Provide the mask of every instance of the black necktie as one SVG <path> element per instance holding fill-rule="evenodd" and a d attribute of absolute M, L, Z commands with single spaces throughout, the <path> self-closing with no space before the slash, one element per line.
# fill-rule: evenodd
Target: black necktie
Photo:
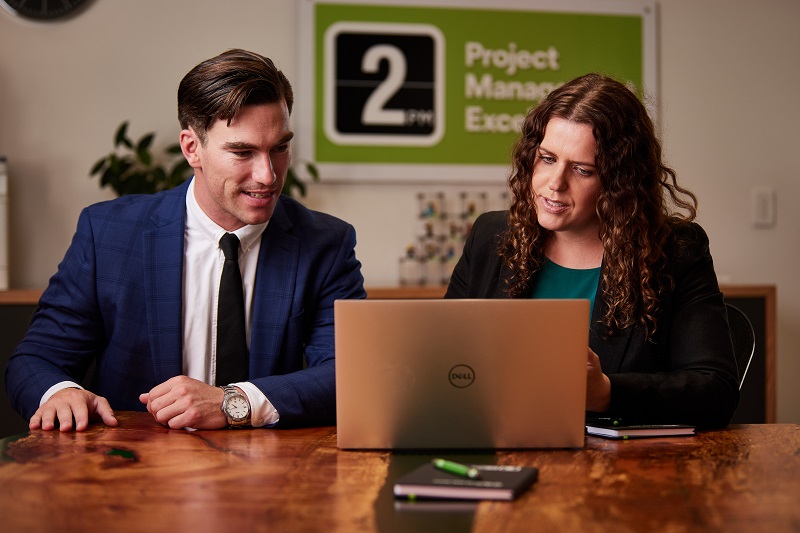
<path fill-rule="evenodd" d="M 248 380 L 248 352 L 246 342 L 246 334 L 243 286 L 238 262 L 239 240 L 233 233 L 227 233 L 220 239 L 219 244 L 225 256 L 224 264 L 220 282 L 218 301 L 216 369 L 216 384 L 221 385 Z"/>

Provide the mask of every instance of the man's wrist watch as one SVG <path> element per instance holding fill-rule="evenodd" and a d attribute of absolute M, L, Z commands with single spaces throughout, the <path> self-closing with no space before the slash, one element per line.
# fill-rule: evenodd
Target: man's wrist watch
<path fill-rule="evenodd" d="M 229 427 L 234 428 L 239 428 L 251 425 L 251 410 L 249 400 L 237 388 L 230 386 L 223 386 L 224 396 L 221 407 L 221 410 L 226 417 Z"/>

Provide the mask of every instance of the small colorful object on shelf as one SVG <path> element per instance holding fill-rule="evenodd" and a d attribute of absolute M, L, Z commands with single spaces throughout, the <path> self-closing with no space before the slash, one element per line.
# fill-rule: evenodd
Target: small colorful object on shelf
<path fill-rule="evenodd" d="M 476 218 L 488 209 L 488 192 L 463 192 L 458 194 L 458 202 L 449 202 L 444 192 L 426 193 L 418 193 L 418 234 L 416 243 L 408 245 L 404 254 L 399 260 L 401 286 L 447 285 L 454 268 L 461 255 L 465 241 Z M 500 198 L 504 208 L 507 201 L 507 193 L 501 193 Z M 449 209 L 453 204 L 457 204 L 457 208 Z"/>

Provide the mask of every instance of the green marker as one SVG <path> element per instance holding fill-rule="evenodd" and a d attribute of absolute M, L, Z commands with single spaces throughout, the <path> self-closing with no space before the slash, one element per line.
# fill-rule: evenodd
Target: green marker
<path fill-rule="evenodd" d="M 434 467 L 443 471 L 462 477 L 470 479 L 479 479 L 480 475 L 478 469 L 472 466 L 465 465 L 439 458 L 432 461 Z"/>

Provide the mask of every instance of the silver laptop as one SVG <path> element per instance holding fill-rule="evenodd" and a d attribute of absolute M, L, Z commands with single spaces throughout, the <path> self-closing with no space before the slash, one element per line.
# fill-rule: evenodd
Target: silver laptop
<path fill-rule="evenodd" d="M 341 300 L 335 302 L 336 384 L 338 448 L 347 449 L 469 449 L 582 448 L 584 439 L 589 300 L 488 300 Z"/>

